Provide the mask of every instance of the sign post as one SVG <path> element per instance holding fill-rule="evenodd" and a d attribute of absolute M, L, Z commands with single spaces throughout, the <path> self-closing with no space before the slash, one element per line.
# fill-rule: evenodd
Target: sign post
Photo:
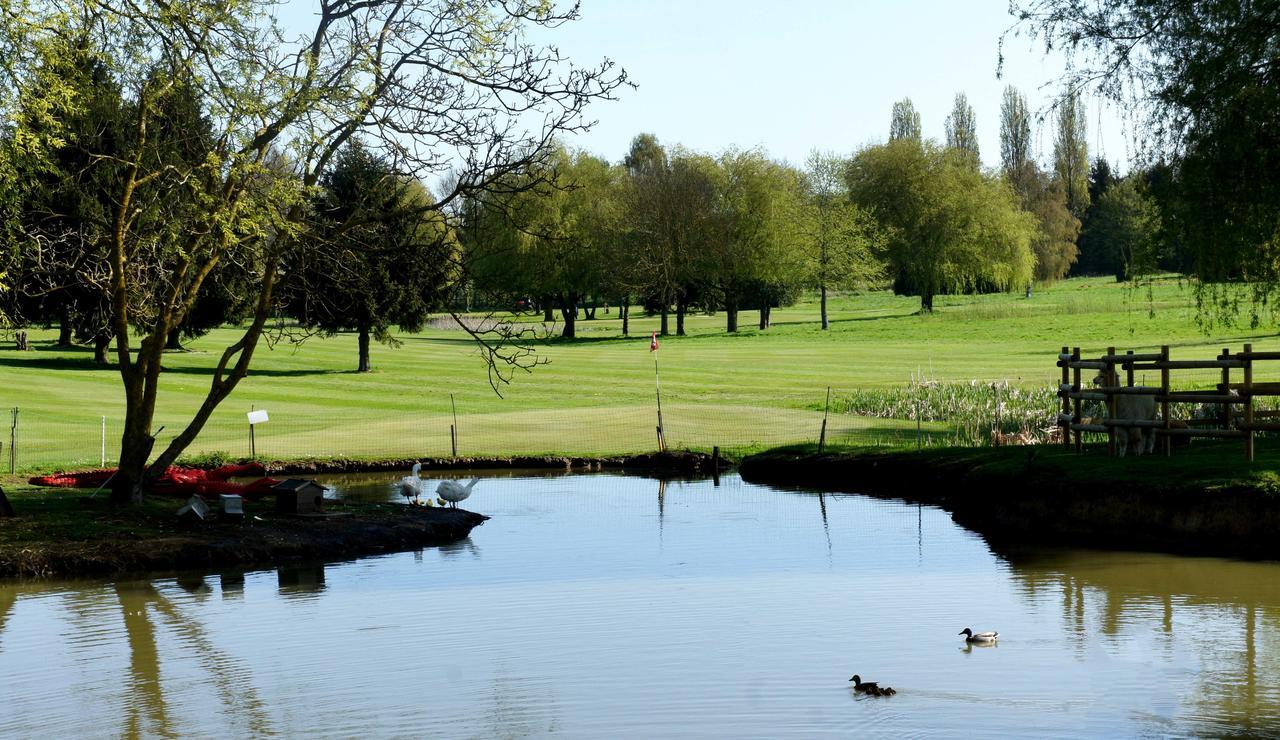
<path fill-rule="evenodd" d="M 267 410 L 254 410 L 251 406 L 251 411 L 247 414 L 249 426 L 249 437 L 251 453 L 251 458 L 256 460 L 256 447 L 255 432 L 254 428 L 258 424 L 267 422 L 269 419 Z"/>

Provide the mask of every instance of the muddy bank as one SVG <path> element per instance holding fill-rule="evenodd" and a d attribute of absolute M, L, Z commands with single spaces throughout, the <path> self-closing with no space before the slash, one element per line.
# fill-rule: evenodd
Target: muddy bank
<path fill-rule="evenodd" d="M 270 475 L 297 475 L 331 473 L 407 471 L 416 463 L 421 463 L 423 470 L 510 469 L 582 471 L 618 470 L 685 475 L 711 475 L 714 467 L 712 455 L 700 452 L 671 451 L 633 455 L 597 457 L 573 456 L 450 457 L 436 458 L 380 458 L 376 459 L 342 458 L 294 459 L 262 461 Z M 729 469 L 730 463 L 724 457 L 720 461 L 721 470 Z"/>
<path fill-rule="evenodd" d="M 1041 544 L 1280 559 L 1280 496 L 1269 484 L 1218 475 L 1213 469 L 1196 474 L 1160 458 L 1126 462 L 1097 457 L 1083 460 L 1054 449 L 1024 447 L 1005 450 L 847 453 L 822 455 L 776 451 L 746 458 L 739 467 L 744 480 L 785 487 L 794 486 L 851 492 L 937 505 L 951 513 L 956 523 L 979 533 L 994 543 Z"/>
<path fill-rule="evenodd" d="M 488 517 L 465 510 L 385 504 L 326 502 L 326 508 L 333 516 L 318 518 L 278 515 L 265 510 L 265 505 L 245 505 L 249 515 L 240 523 L 216 519 L 189 527 L 175 521 L 171 500 L 158 508 L 154 503 L 138 509 L 112 509 L 101 504 L 102 511 L 81 512 L 78 522 L 60 522 L 60 511 L 41 516 L 40 508 L 27 500 L 14 519 L 0 519 L 0 577 L 96 576 L 171 570 L 270 565 L 297 560 L 342 559 L 442 545 L 461 540 Z"/>

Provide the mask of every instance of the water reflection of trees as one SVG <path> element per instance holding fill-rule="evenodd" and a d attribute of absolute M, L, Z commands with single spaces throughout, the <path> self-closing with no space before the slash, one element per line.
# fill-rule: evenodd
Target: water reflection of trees
<path fill-rule="evenodd" d="M 1063 624 L 1078 640 L 1077 653 L 1083 655 L 1086 640 L 1099 635 L 1116 638 L 1146 629 L 1154 631 L 1170 651 L 1178 647 L 1195 652 L 1203 667 L 1196 680 L 1187 684 L 1182 702 L 1211 733 L 1273 734 L 1280 731 L 1280 652 L 1273 649 L 1280 641 L 1280 582 L 1277 564 L 1139 553 L 1016 550 L 1002 554 L 1012 567 L 1011 574 L 1029 600 L 1059 598 Z"/>

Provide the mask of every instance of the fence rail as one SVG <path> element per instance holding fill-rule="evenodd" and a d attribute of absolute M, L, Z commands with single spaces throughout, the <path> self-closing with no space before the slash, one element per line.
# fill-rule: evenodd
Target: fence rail
<path fill-rule="evenodd" d="M 1227 347 L 1213 360 L 1172 360 L 1167 344 L 1159 353 L 1117 353 L 1113 346 L 1098 358 L 1084 358 L 1079 347 L 1063 347 L 1055 363 L 1062 370 L 1058 393 L 1062 403 L 1057 423 L 1062 430 L 1062 444 L 1079 452 L 1083 446 L 1082 433 L 1107 433 L 1110 454 L 1115 455 L 1119 447 L 1117 429 L 1147 429 L 1163 441 L 1163 453 L 1171 455 L 1173 437 L 1243 439 L 1245 459 L 1254 460 L 1255 432 L 1280 431 L 1280 423 L 1258 423 L 1258 419 L 1277 419 L 1276 411 L 1255 409 L 1255 398 L 1280 395 L 1280 382 L 1254 382 L 1255 363 L 1280 360 L 1280 352 L 1254 352 L 1251 344 L 1245 344 L 1242 351 L 1234 353 Z M 1172 391 L 1172 372 L 1181 370 L 1219 370 L 1221 376 L 1211 389 Z M 1150 396 L 1159 406 L 1158 419 L 1119 419 L 1118 401 L 1123 396 Z M 1179 421 L 1172 418 L 1171 407 L 1176 404 L 1195 404 L 1201 407 L 1219 407 L 1215 419 L 1199 419 L 1200 423 Z M 1087 420 L 1082 414 L 1084 401 L 1100 401 L 1107 405 L 1107 419 Z M 1160 370 L 1161 386 L 1140 386 L 1135 384 L 1135 371 Z M 1082 383 L 1082 370 L 1098 370 L 1099 374 L 1088 391 Z M 1232 382 L 1232 370 L 1240 370 L 1241 382 Z M 1125 376 L 1123 385 L 1118 372 L 1122 370 Z M 1216 424 L 1217 428 L 1200 428 Z"/>

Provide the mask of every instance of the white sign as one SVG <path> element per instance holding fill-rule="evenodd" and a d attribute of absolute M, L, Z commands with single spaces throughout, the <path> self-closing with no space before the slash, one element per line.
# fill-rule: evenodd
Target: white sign
<path fill-rule="evenodd" d="M 256 410 L 247 413 L 249 425 L 254 425 L 266 422 L 269 420 L 267 411 L 265 410 Z"/>

